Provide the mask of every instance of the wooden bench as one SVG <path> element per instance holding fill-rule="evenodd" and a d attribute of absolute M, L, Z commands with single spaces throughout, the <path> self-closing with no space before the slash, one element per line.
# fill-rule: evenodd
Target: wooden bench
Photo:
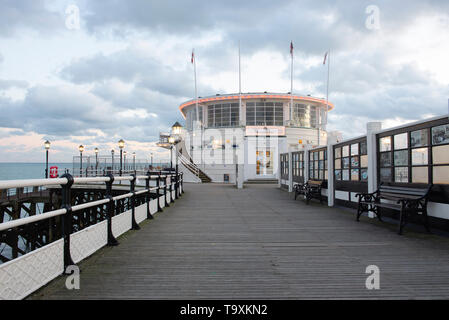
<path fill-rule="evenodd" d="M 407 215 L 412 212 L 417 213 L 422 213 L 426 230 L 430 233 L 427 211 L 428 197 L 433 184 L 431 184 L 424 188 L 415 188 L 405 187 L 387 186 L 381 184 L 378 190 L 372 193 L 359 193 L 355 195 L 358 197 L 358 208 L 356 221 L 358 221 L 363 212 L 374 212 L 379 220 L 382 222 L 380 208 L 386 208 L 400 212 L 398 234 L 402 234 L 402 231 L 407 221 Z M 380 200 L 388 200 L 389 202 L 383 202 Z"/>
<path fill-rule="evenodd" d="M 294 199 L 296 200 L 298 195 L 303 194 L 305 195 L 306 189 L 306 184 L 301 183 L 297 183 L 294 187 L 295 193 L 295 197 Z"/>
<path fill-rule="evenodd" d="M 306 189 L 305 193 L 306 199 L 306 204 L 309 204 L 309 201 L 313 198 L 318 199 L 322 205 L 323 200 L 321 190 L 323 186 L 324 181 L 322 180 L 308 180 L 306 184 Z"/>

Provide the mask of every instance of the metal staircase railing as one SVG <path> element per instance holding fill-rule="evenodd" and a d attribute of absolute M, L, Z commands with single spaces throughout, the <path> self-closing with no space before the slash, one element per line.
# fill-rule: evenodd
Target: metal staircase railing
<path fill-rule="evenodd" d="M 183 155 L 178 151 L 177 150 L 177 154 L 178 158 L 184 166 L 196 176 L 199 178 L 200 178 L 200 169 L 186 157 Z"/>

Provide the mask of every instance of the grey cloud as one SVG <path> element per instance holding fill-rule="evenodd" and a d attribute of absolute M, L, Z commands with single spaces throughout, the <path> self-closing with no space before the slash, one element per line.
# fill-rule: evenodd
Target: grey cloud
<path fill-rule="evenodd" d="M 34 132 L 58 137 L 83 136 L 93 135 L 89 130 L 98 129 L 110 136 L 117 134 L 128 140 L 149 141 L 157 140 L 159 131 L 165 130 L 164 124 L 168 125 L 178 120 L 180 116 L 176 108 L 178 104 L 173 98 L 156 93 L 150 96 L 141 88 L 129 96 L 136 94 L 135 101 L 142 105 L 138 106 L 132 104 L 133 100 L 119 95 L 113 98 L 109 97 L 103 98 L 92 93 L 78 92 L 69 88 L 38 86 L 29 89 L 24 101 L 12 101 L 0 96 L 0 111 L 3 115 L 0 119 L 0 127 L 16 128 L 29 132 Z M 144 108 L 149 113 L 156 113 L 158 117 L 139 115 L 133 116 L 132 111 L 137 108 Z M 127 101 L 127 106 L 120 106 L 120 102 Z M 131 116 L 123 117 L 125 112 L 131 112 Z"/>
<path fill-rule="evenodd" d="M 227 1 L 208 1 L 199 3 L 193 0 L 183 1 L 181 5 L 173 1 L 153 1 L 137 0 L 130 2 L 116 0 L 106 3 L 99 1 L 88 1 L 88 7 L 92 14 L 86 17 L 87 27 L 93 32 L 108 28 L 123 30 L 123 28 L 135 28 L 153 33 L 176 35 L 191 35 L 200 34 L 205 31 L 224 31 L 225 38 L 224 43 L 235 47 L 239 38 L 249 49 L 268 48 L 288 52 L 288 42 L 291 38 L 298 47 L 311 53 L 321 53 L 323 49 L 331 47 L 338 49 L 357 42 L 359 37 L 373 33 L 364 26 L 367 15 L 365 10 L 368 5 L 373 5 L 372 1 L 351 0 L 301 1 L 241 1 L 237 0 Z M 427 12 L 442 12 L 449 10 L 449 2 L 442 0 L 432 0 L 424 2 L 416 0 L 406 2 L 402 1 L 380 0 L 375 3 L 380 9 L 381 25 L 389 29 L 399 28 L 411 22 L 418 16 Z M 326 25 L 324 17 L 331 13 L 336 19 L 330 25 Z"/>
<path fill-rule="evenodd" d="M 126 83 L 135 83 L 136 86 L 178 97 L 185 97 L 193 95 L 193 84 L 191 72 L 177 71 L 170 67 L 162 65 L 160 62 L 149 57 L 145 57 L 131 49 L 127 49 L 107 56 L 101 54 L 91 57 L 86 57 L 73 62 L 61 70 L 60 75 L 65 79 L 77 84 L 90 83 L 100 83 L 112 79 L 118 79 Z M 211 88 L 205 87 L 204 91 L 213 91 Z M 108 93 L 114 95 L 113 91 Z"/>
<path fill-rule="evenodd" d="M 26 81 L 16 80 L 4 80 L 0 79 L 0 90 L 4 89 L 8 89 L 12 87 L 21 88 L 26 88 L 28 87 L 28 83 Z"/>
<path fill-rule="evenodd" d="M 35 31 L 52 33 L 56 30 L 65 28 L 64 19 L 62 15 L 55 12 L 51 12 L 45 5 L 46 1 L 42 0 L 0 0 L 0 35 L 5 36 L 14 36 L 19 29 L 24 28 Z"/>

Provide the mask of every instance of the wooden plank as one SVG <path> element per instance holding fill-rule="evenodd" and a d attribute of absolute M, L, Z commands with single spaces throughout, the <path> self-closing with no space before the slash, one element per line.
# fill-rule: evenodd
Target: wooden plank
<path fill-rule="evenodd" d="M 81 290 L 69 290 L 65 289 L 65 277 L 60 277 L 32 296 L 31 299 L 321 299 L 419 299 L 449 299 L 449 237 L 424 234 L 422 226 L 417 226 L 415 231 L 409 225 L 404 236 L 396 235 L 396 223 L 382 223 L 362 216 L 360 224 L 354 221 L 354 211 L 346 208 L 331 208 L 312 201 L 308 206 L 301 200 L 293 201 L 293 194 L 278 189 L 272 185 L 249 185 L 239 191 L 231 185 L 197 184 L 184 184 L 186 193 L 161 213 L 155 214 L 155 219 L 141 224 L 141 230 L 128 232 L 119 238 L 120 246 L 103 248 L 81 264 Z M 377 265 L 380 270 L 380 290 L 366 290 L 365 283 L 367 276 L 365 272 L 368 265 Z"/>

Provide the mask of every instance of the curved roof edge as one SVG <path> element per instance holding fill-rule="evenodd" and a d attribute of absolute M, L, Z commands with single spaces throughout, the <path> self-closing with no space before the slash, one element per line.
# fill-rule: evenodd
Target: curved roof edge
<path fill-rule="evenodd" d="M 241 96 L 242 99 L 271 99 L 275 98 L 284 99 L 291 99 L 291 95 L 287 93 L 267 93 L 242 93 Z M 234 100 L 239 99 L 239 93 L 233 94 L 217 95 L 199 98 L 198 101 L 199 104 L 207 102 L 215 101 Z M 326 105 L 326 100 L 324 99 L 309 96 L 293 95 L 293 100 L 298 100 L 314 102 L 320 103 Z M 185 107 L 196 104 L 196 98 L 183 103 L 179 106 L 179 110 L 182 111 Z M 329 111 L 334 108 L 334 104 L 329 101 L 328 104 L 329 108 L 328 109 Z"/>

